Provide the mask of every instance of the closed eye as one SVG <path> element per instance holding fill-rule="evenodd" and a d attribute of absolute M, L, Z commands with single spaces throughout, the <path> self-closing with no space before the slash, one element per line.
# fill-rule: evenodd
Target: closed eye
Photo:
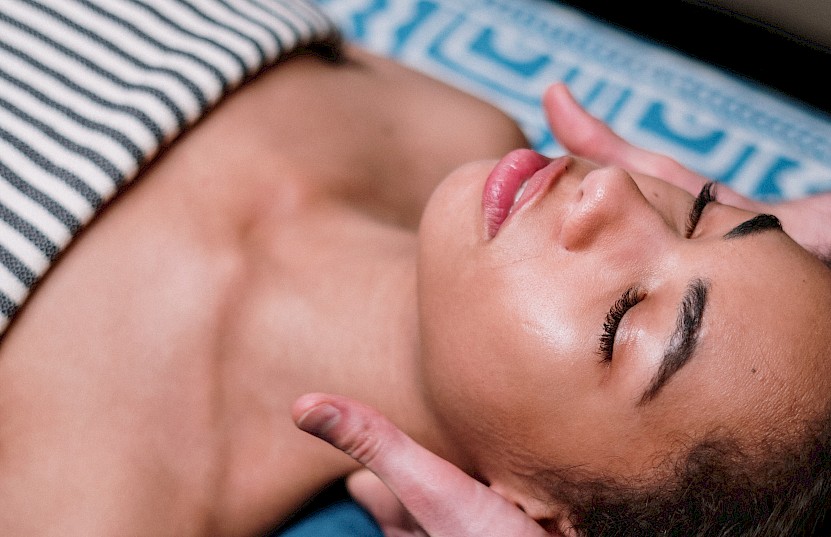
<path fill-rule="evenodd" d="M 701 217 L 704 209 L 709 203 L 717 201 L 715 189 L 716 182 L 710 181 L 705 184 L 694 201 L 687 218 L 685 238 L 691 238 Z"/>
<path fill-rule="evenodd" d="M 600 337 L 600 342 L 598 353 L 601 357 L 603 362 L 611 362 L 613 353 L 615 339 L 618 328 L 625 314 L 633 307 L 643 300 L 646 295 L 636 287 L 629 287 L 623 294 L 612 306 L 606 316 L 603 326 L 603 332 Z"/>

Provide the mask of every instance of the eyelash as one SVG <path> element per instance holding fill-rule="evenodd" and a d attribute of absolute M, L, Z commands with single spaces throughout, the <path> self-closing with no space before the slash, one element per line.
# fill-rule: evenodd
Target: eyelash
<path fill-rule="evenodd" d="M 691 238 L 699 221 L 704 209 L 709 203 L 718 201 L 716 200 L 715 183 L 711 181 L 705 184 L 694 201 L 686 223 L 686 238 Z"/>
<path fill-rule="evenodd" d="M 600 337 L 600 342 L 598 353 L 601 357 L 603 362 L 611 362 L 613 351 L 616 333 L 624 315 L 633 307 L 643 300 L 645 296 L 637 287 L 631 287 L 625 291 L 621 297 L 613 304 L 606 316 L 603 326 L 603 332 Z"/>
<path fill-rule="evenodd" d="M 636 287 L 630 287 L 623 294 L 612 306 L 606 315 L 603 325 L 603 332 L 600 337 L 600 342 L 598 353 L 601 357 L 603 362 L 611 362 L 616 334 L 619 326 L 625 314 L 633 307 L 644 299 L 645 294 Z M 695 230 L 705 207 L 710 203 L 717 201 L 715 189 L 715 183 L 711 181 L 705 184 L 694 201 L 686 222 L 686 238 L 690 238 Z"/>

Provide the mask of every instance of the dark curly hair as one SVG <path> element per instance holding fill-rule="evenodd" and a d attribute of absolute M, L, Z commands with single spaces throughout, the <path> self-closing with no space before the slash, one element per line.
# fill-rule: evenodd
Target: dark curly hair
<path fill-rule="evenodd" d="M 697 443 L 669 467 L 669 472 L 657 482 L 634 484 L 629 481 L 590 476 L 577 469 L 540 472 L 536 478 L 553 496 L 570 507 L 572 525 L 580 536 L 649 537 L 664 536 L 693 537 L 798 537 L 831 536 L 831 426 L 831 412 L 807 426 L 789 439 L 766 440 L 756 445 L 750 454 L 728 435 L 714 433 Z"/>

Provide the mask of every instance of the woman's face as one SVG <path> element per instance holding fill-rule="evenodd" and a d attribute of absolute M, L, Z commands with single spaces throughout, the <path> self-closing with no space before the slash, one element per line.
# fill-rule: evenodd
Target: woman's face
<path fill-rule="evenodd" d="M 706 204 L 697 219 L 695 197 L 660 180 L 566 156 L 552 161 L 522 149 L 499 161 L 474 163 L 457 170 L 437 190 L 426 209 L 420 233 L 419 283 L 425 386 L 434 411 L 445 421 L 474 471 L 493 483 L 522 495 L 535 468 L 576 467 L 620 476 L 643 475 L 667 454 L 712 430 L 727 430 L 751 441 L 772 429 L 783 428 L 824 408 L 831 393 L 831 369 L 826 362 L 831 343 L 831 277 L 827 268 L 791 240 L 771 219 L 713 202 Z M 512 200 L 520 184 L 533 174 L 517 204 Z"/>

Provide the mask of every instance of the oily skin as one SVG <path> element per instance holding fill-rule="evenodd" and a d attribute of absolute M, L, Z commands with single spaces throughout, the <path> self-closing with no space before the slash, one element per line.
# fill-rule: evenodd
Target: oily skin
<path fill-rule="evenodd" d="M 478 476 L 529 511 L 530 475 L 534 468 L 575 467 L 623 477 L 648 476 L 666 456 L 713 430 L 728 430 L 751 442 L 769 431 L 770 422 L 788 431 L 826 406 L 831 377 L 824 352 L 831 341 L 831 328 L 825 320 L 831 299 L 831 281 L 827 268 L 778 230 L 725 241 L 723 235 L 755 214 L 726 206 L 709 204 L 691 238 L 685 238 L 686 219 L 693 197 L 659 180 L 576 159 L 546 195 L 512 215 L 492 240 L 488 240 L 481 219 L 481 190 L 493 162 L 473 163 L 448 178 L 429 202 L 420 231 L 419 287 L 425 385 L 439 419 L 453 424 Z M 697 351 L 649 404 L 637 405 L 655 372 L 675 324 L 679 303 L 690 281 L 706 280 L 710 291 Z M 612 362 L 604 362 L 597 351 L 606 311 L 632 285 L 645 292 L 646 298 L 626 313 L 617 332 Z"/>

